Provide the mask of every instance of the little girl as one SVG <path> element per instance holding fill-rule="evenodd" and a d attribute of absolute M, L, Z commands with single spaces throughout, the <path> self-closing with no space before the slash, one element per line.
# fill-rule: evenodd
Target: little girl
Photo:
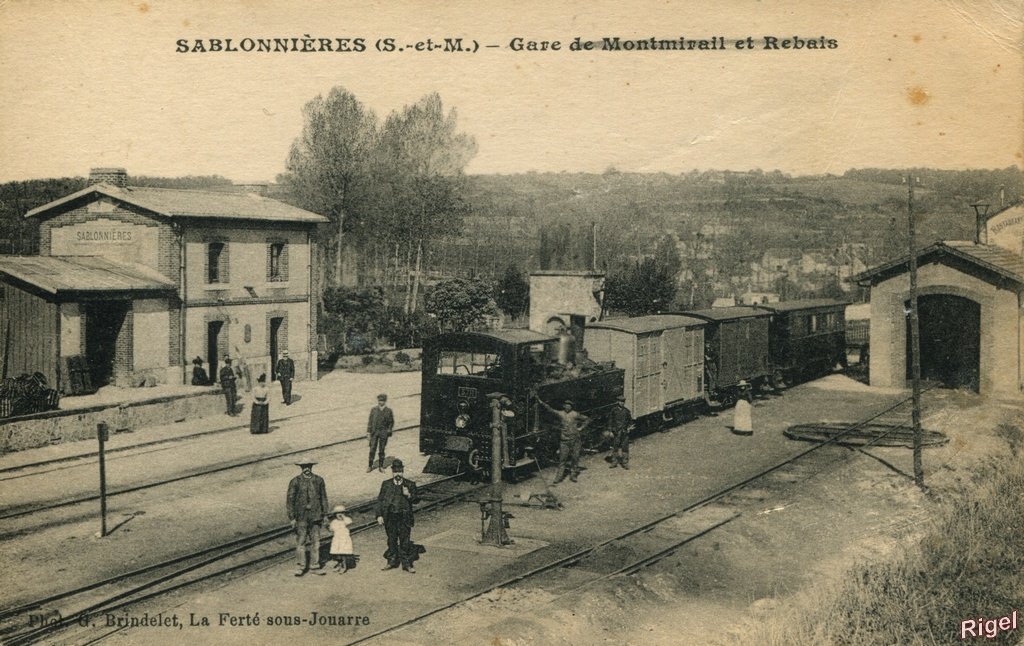
<path fill-rule="evenodd" d="M 355 558 L 353 545 L 348 527 L 353 522 L 351 518 L 344 514 L 346 510 L 343 505 L 338 505 L 333 510 L 332 514 L 333 518 L 328 526 L 334 535 L 329 549 L 331 556 L 336 562 L 334 568 L 336 572 L 343 574 L 355 564 Z"/>

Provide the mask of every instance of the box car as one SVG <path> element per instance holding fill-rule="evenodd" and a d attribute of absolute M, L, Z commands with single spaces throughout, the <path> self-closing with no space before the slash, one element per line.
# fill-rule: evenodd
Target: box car
<path fill-rule="evenodd" d="M 745 381 L 753 387 L 764 385 L 770 380 L 772 370 L 769 355 L 769 326 L 770 312 L 752 307 L 735 306 L 684 312 L 679 314 L 707 321 L 704 331 L 704 354 L 706 389 L 709 397 L 719 400 L 732 400 L 738 395 L 740 382 Z"/>
<path fill-rule="evenodd" d="M 830 299 L 815 299 L 764 304 L 756 307 L 770 312 L 770 357 L 774 369 L 786 383 L 794 383 L 830 372 L 837 363 L 846 365 L 845 312 L 846 302 Z"/>
<path fill-rule="evenodd" d="M 611 361 L 624 370 L 624 393 L 626 406 L 636 420 L 658 414 L 668 418 L 672 410 L 704 399 L 704 333 L 705 321 L 683 315 L 651 315 L 639 317 L 607 320 L 587 325 L 584 345 L 591 359 L 599 361 Z"/>

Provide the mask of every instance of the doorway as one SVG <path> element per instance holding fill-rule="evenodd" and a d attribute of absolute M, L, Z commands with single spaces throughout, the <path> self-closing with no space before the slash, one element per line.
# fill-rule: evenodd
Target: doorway
<path fill-rule="evenodd" d="M 215 384 L 218 380 L 219 348 L 220 337 L 223 331 L 224 321 L 209 321 L 207 324 L 207 360 L 210 372 L 210 382 Z"/>
<path fill-rule="evenodd" d="M 967 298 L 946 294 L 932 294 L 918 297 L 921 379 L 936 381 L 948 388 L 967 388 L 978 393 L 980 382 L 980 304 Z M 909 316 L 907 320 L 907 378 L 911 378 L 912 369 Z"/>
<path fill-rule="evenodd" d="M 276 368 L 279 357 L 279 352 L 282 348 L 281 347 L 279 336 L 284 321 L 284 317 L 273 317 L 269 319 L 269 332 L 268 336 L 269 342 L 270 366 L 271 381 L 277 380 L 276 372 Z"/>
<path fill-rule="evenodd" d="M 127 363 L 130 355 L 122 357 L 118 352 L 117 341 L 122 332 L 129 335 L 131 331 L 124 329 L 130 305 L 128 301 L 101 301 L 83 304 L 85 315 L 85 351 L 89 364 L 90 374 L 94 387 L 101 387 L 113 383 L 115 378 L 115 370 L 118 365 L 118 359 L 123 359 L 122 363 Z M 130 351 L 130 338 L 128 350 L 122 349 L 121 355 Z M 122 369 L 130 370 L 130 365 L 121 365 Z"/>

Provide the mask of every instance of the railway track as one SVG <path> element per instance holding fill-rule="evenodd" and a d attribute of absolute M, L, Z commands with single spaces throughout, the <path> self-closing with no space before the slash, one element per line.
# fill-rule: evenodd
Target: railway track
<path fill-rule="evenodd" d="M 108 448 L 104 451 L 107 456 L 160 445 L 177 443 L 182 441 L 245 429 L 249 426 L 246 422 L 227 427 L 143 442 L 124 447 Z M 65 464 L 71 462 L 81 462 L 85 464 L 93 464 L 98 458 L 98 451 L 84 453 L 0 468 L 0 476 L 57 464 Z M 362 411 L 366 406 L 347 405 L 273 418 L 270 423 L 276 423 L 342 411 Z M 30 474 L 0 477 L 0 482 L 30 475 L 39 475 L 52 472 L 59 469 L 51 469 Z M 420 396 L 419 392 L 394 397 L 393 401 Z"/>
<path fill-rule="evenodd" d="M 213 546 L 81 587 L 65 591 L 0 612 L 0 641 L 7 646 L 21 646 L 52 637 L 59 632 L 76 643 L 91 643 L 124 629 L 116 623 L 117 613 L 129 606 L 213 579 L 240 574 L 264 564 L 274 564 L 295 554 L 293 531 L 290 525 L 283 525 L 222 544 Z M 472 485 L 460 480 L 460 474 L 439 479 L 420 486 L 421 497 L 425 502 L 416 509 L 419 513 L 455 503 L 480 490 L 487 485 Z M 373 512 L 375 501 L 367 501 L 349 508 L 356 522 L 350 530 L 353 534 L 378 528 Z M 107 627 L 109 617 L 113 617 L 114 627 L 97 637 L 96 631 Z M 329 544 L 329 537 L 320 542 Z"/>
<path fill-rule="evenodd" d="M 320 445 L 278 453 L 202 470 L 107 492 L 108 498 L 162 486 L 173 483 L 265 462 L 307 453 L 346 444 L 366 441 L 364 434 L 358 436 Z M 101 496 L 97 494 L 50 503 L 45 505 L 20 508 L 11 508 L 0 510 L 0 521 L 7 520 L 61 508 L 99 500 Z M 398 433 L 418 429 L 419 424 L 395 428 L 393 433 Z"/>
<path fill-rule="evenodd" d="M 493 584 L 456 600 L 347 643 L 351 645 L 364 643 L 413 625 L 444 611 L 504 588 L 530 584 L 556 591 L 556 596 L 564 596 L 615 576 L 634 574 L 669 557 L 684 546 L 736 520 L 755 507 L 763 507 L 765 501 L 759 497 L 744 500 L 743 490 L 773 475 L 784 477 L 787 484 L 806 480 L 824 471 L 827 467 L 811 472 L 797 462 L 827 446 L 839 445 L 845 435 L 852 434 L 869 425 L 886 425 L 892 433 L 908 426 L 910 417 L 908 406 L 912 399 L 908 397 L 861 421 L 849 425 L 845 430 L 790 457 L 684 507 L 537 567 Z M 886 437 L 882 432 L 876 439 L 860 448 L 868 448 Z M 848 458 L 853 453 L 842 453 L 837 462 Z"/>

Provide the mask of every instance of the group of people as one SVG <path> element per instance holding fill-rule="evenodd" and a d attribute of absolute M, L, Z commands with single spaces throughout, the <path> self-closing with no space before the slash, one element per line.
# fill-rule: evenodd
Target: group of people
<path fill-rule="evenodd" d="M 536 400 L 547 410 L 559 417 L 559 463 L 553 484 L 558 484 L 568 476 L 571 482 L 577 482 L 580 471 L 579 463 L 582 451 L 583 430 L 591 423 L 592 419 L 575 410 L 574 403 L 568 399 L 564 400 L 561 411 L 554 408 L 534 393 Z M 629 437 L 634 424 L 630 411 L 626 408 L 624 396 L 619 395 L 608 418 L 608 427 L 602 435 L 603 444 L 611 451 L 607 459 L 611 468 L 629 469 Z"/>
<path fill-rule="evenodd" d="M 252 434 L 264 434 L 269 432 L 269 392 L 267 386 L 267 374 L 259 374 L 256 385 L 252 389 L 252 402 L 250 420 L 250 430 Z M 224 356 L 224 365 L 218 373 L 219 380 L 225 399 L 226 414 L 233 417 L 238 415 L 237 405 L 238 397 L 237 381 L 243 372 L 235 367 L 230 356 Z M 274 373 L 281 386 L 282 397 L 284 405 L 292 405 L 292 383 L 295 377 L 295 364 L 285 349 L 274 367 Z M 192 385 L 210 385 L 211 382 L 203 366 L 202 357 L 196 357 L 193 361 Z"/>
<path fill-rule="evenodd" d="M 342 504 L 329 511 L 325 480 L 312 472 L 315 461 L 305 460 L 297 463 L 302 472 L 289 482 L 286 504 L 288 516 L 296 533 L 298 567 L 294 576 L 304 576 L 308 571 L 320 575 L 326 574 L 327 568 L 320 558 L 321 533 L 325 523 L 333 535 L 330 547 L 335 572 L 343 573 L 354 567 L 357 559 L 348 527 L 353 523 Z M 411 531 L 414 525 L 414 505 L 419 502 L 416 482 L 404 478 L 404 463 L 396 458 L 390 463 L 391 477 L 382 481 L 375 506 L 377 524 L 384 527 L 387 537 L 386 564 L 384 570 L 397 569 L 400 565 L 404 571 L 415 573 L 414 563 L 423 549 L 411 541 Z M 374 454 L 378 453 L 378 470 L 383 471 L 385 448 L 394 427 L 394 414 L 386 404 L 388 395 L 381 393 L 378 397 L 378 404 L 371 409 L 368 425 L 368 435 L 370 442 L 370 473 L 374 466 Z"/>

